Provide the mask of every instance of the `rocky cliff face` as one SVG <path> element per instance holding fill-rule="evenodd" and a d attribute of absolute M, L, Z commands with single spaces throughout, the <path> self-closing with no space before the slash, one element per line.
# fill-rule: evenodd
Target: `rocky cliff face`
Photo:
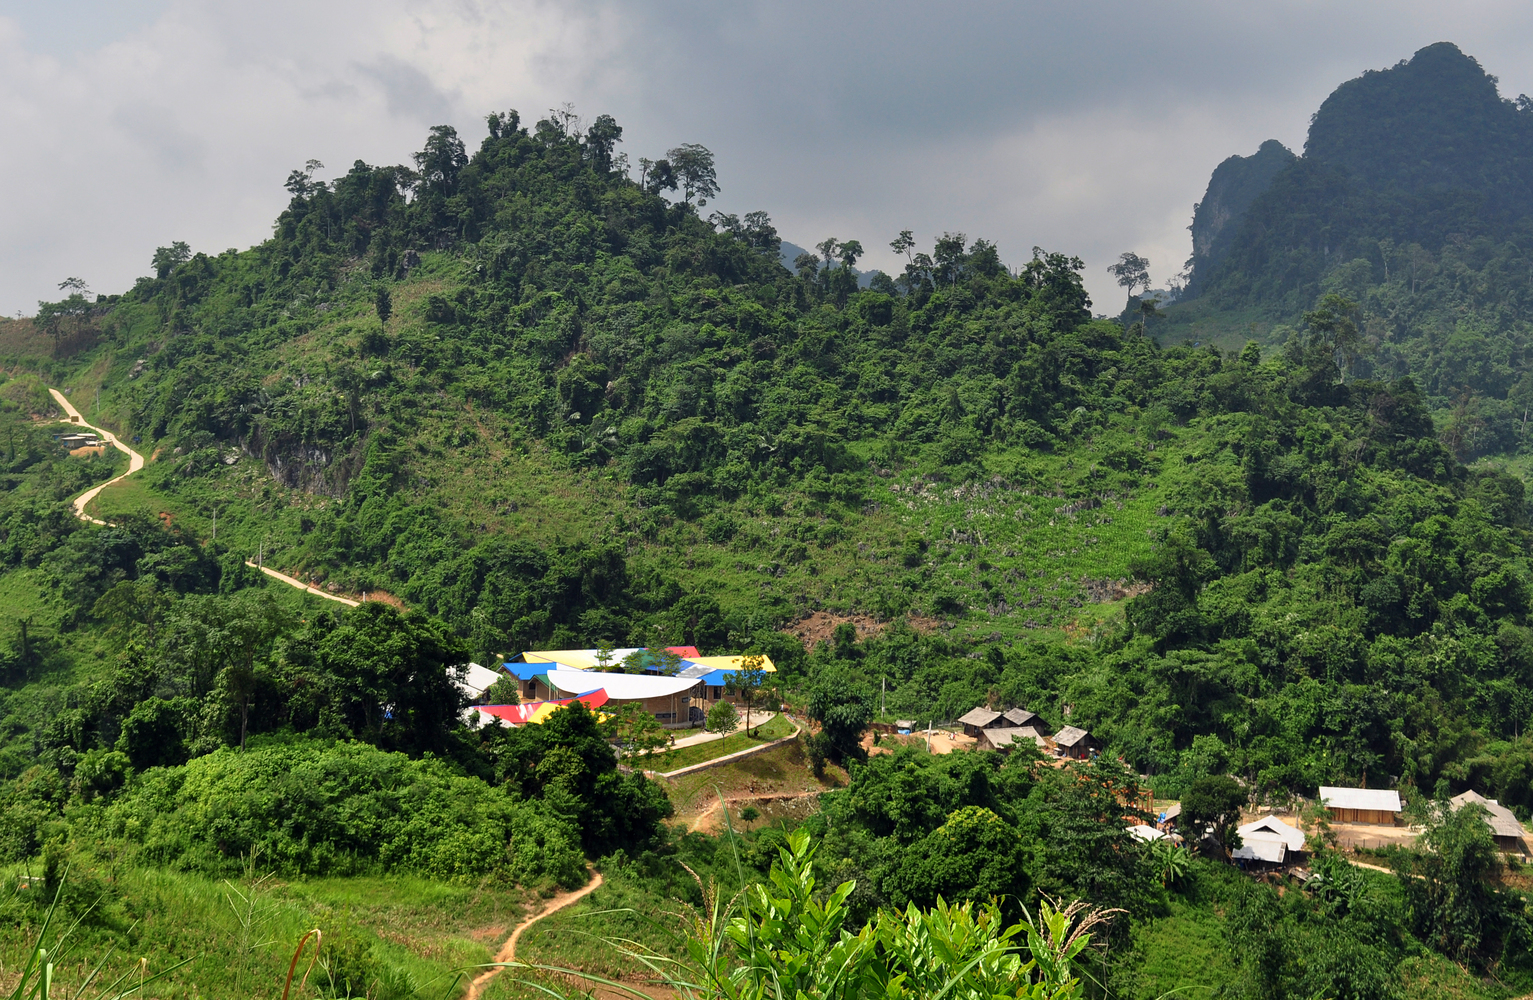
<path fill-rule="evenodd" d="M 1183 299 L 1195 297 L 1215 265 L 1227 253 L 1242 220 L 1254 200 L 1268 189 L 1277 174 L 1296 159 L 1296 155 L 1276 140 L 1268 140 L 1251 156 L 1234 155 L 1223 161 L 1213 172 L 1204 197 L 1195 207 L 1191 229 L 1193 244 L 1192 275 Z"/>

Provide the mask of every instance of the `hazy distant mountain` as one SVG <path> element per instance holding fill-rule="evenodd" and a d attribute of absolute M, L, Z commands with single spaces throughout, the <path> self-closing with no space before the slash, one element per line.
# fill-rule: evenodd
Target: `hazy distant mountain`
<path fill-rule="evenodd" d="M 1231 157 L 1216 169 L 1193 218 L 1193 273 L 1187 298 L 1208 294 L 1224 305 L 1259 305 L 1289 311 L 1309 307 L 1328 270 L 1360 258 L 1375 259 L 1382 279 L 1385 266 L 1378 243 L 1415 244 L 1434 254 L 1448 239 L 1504 238 L 1533 215 L 1533 101 L 1501 99 L 1494 78 L 1452 43 L 1430 45 L 1390 69 L 1369 72 L 1338 87 L 1314 115 L 1303 157 L 1297 158 L 1271 140 L 1252 157 Z"/>
<path fill-rule="evenodd" d="M 779 256 L 782 263 L 790 272 L 795 270 L 794 261 L 802 254 L 815 252 L 785 240 L 781 244 Z M 858 286 L 864 288 L 868 288 L 875 274 L 883 273 L 877 269 L 863 272 L 853 267 L 853 271 L 858 277 Z"/>

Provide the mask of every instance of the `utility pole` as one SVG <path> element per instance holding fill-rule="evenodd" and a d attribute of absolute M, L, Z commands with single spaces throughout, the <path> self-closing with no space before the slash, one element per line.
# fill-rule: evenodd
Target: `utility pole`
<path fill-rule="evenodd" d="M 886 713 L 886 706 L 885 701 L 887 676 L 881 677 L 881 692 L 880 715 L 881 720 Z"/>

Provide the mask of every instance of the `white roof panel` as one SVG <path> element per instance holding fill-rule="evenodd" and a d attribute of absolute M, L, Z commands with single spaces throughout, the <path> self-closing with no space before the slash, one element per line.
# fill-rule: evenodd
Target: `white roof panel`
<path fill-rule="evenodd" d="M 1142 824 L 1138 824 L 1127 828 L 1127 832 L 1137 841 L 1148 842 L 1164 838 L 1166 834 L 1154 827 Z"/>
<path fill-rule="evenodd" d="M 1253 835 L 1264 835 L 1274 836 L 1284 841 L 1289 851 L 1301 851 L 1305 849 L 1306 838 L 1303 832 L 1274 816 L 1269 816 L 1238 827 L 1238 832 L 1243 839 Z"/>
<path fill-rule="evenodd" d="M 499 680 L 506 675 L 501 672 L 486 668 L 476 663 L 468 663 L 463 680 L 456 682 L 470 698 L 476 698 L 480 696 Z"/>
<path fill-rule="evenodd" d="M 1318 790 L 1321 803 L 1332 808 L 1396 812 L 1401 811 L 1402 806 L 1398 793 L 1393 790 L 1350 788 L 1323 786 Z"/>
<path fill-rule="evenodd" d="M 584 670 L 558 670 L 549 670 L 546 675 L 552 687 L 569 695 L 577 695 L 600 689 L 606 689 L 609 699 L 627 701 L 669 696 L 693 689 L 699 685 L 698 679 L 640 674 L 613 673 Z"/>
<path fill-rule="evenodd" d="M 1277 864 L 1281 864 L 1285 860 L 1287 849 L 1283 840 L 1275 836 L 1263 836 L 1258 834 L 1248 839 L 1243 838 L 1242 846 L 1233 851 L 1233 857 L 1242 860 L 1251 860 Z"/>

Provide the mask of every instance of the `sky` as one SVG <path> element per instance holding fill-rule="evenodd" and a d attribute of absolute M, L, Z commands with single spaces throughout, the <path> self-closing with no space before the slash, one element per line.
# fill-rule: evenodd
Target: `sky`
<path fill-rule="evenodd" d="M 1191 249 L 1187 227 L 1212 169 L 1229 154 L 1250 154 L 1268 137 L 1301 151 L 1309 117 L 1334 86 L 1371 68 L 1384 68 L 1441 39 L 1455 42 L 1501 80 L 1503 96 L 1533 91 L 1533 4 L 1506 2 L 1050 2 L 621 2 L 617 0 L 265 0 L 261 3 L 179 0 L 0 0 L 0 314 L 29 314 L 69 276 L 83 277 L 95 293 L 121 292 L 149 270 L 154 249 L 180 239 L 209 254 L 260 243 L 288 199 L 281 182 L 311 157 L 326 164 L 316 177 L 339 177 L 353 161 L 406 164 L 432 124 L 452 124 L 476 148 L 487 112 L 517 108 L 526 124 L 569 102 L 585 119 L 612 113 L 625 129 L 622 149 L 635 161 L 689 141 L 714 151 L 722 192 L 710 211 L 767 210 L 784 237 L 806 247 L 829 237 L 860 240 L 869 252 L 861 266 L 899 269 L 888 240 L 910 228 L 925 249 L 945 231 L 996 241 L 1006 262 L 1023 264 L 1034 246 L 1080 256 L 1098 312 L 1117 312 L 1123 297 L 1105 268 L 1126 250 L 1146 255 L 1158 286 L 1181 268 Z"/>

